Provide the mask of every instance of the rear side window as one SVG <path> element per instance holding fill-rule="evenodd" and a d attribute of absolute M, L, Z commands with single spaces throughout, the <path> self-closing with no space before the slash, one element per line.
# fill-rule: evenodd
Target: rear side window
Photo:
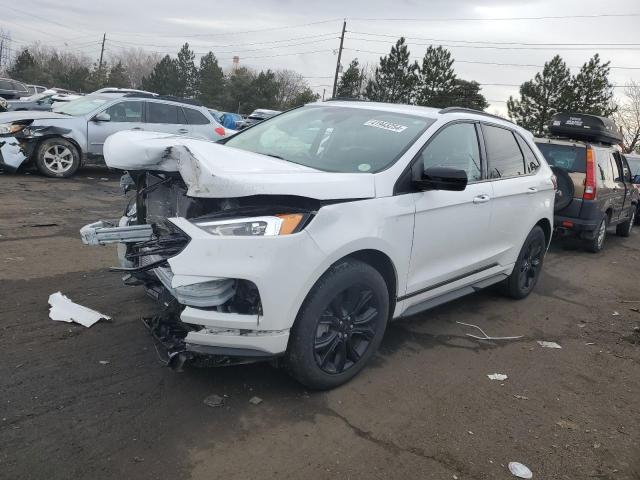
<path fill-rule="evenodd" d="M 515 136 L 520 147 L 525 159 L 525 170 L 527 174 L 533 173 L 540 168 L 540 163 L 527 142 L 518 135 Z"/>
<path fill-rule="evenodd" d="M 200 112 L 194 109 L 188 108 L 184 108 L 185 116 L 186 114 L 187 123 L 191 125 L 202 125 L 210 123 L 208 119 Z"/>
<path fill-rule="evenodd" d="M 586 147 L 578 145 L 563 145 L 548 143 L 536 142 L 536 144 L 550 166 L 554 166 L 570 172 L 586 173 Z"/>
<path fill-rule="evenodd" d="M 147 102 L 148 108 L 147 123 L 170 124 L 184 124 L 187 123 L 181 108 L 174 105 L 152 102 Z"/>
<path fill-rule="evenodd" d="M 524 157 L 512 132 L 507 129 L 487 125 L 483 125 L 483 130 L 487 152 L 489 168 L 489 178 L 496 179 L 524 175 L 525 171 Z"/>

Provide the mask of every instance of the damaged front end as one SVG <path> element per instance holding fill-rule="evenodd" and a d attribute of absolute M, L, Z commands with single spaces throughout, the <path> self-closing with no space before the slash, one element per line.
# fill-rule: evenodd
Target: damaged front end
<path fill-rule="evenodd" d="M 58 127 L 33 125 L 34 120 L 30 119 L 17 120 L 10 123 L 0 124 L 0 168 L 10 172 L 15 172 L 34 155 L 36 146 L 41 139 L 51 136 L 68 134 L 69 130 Z"/>
<path fill-rule="evenodd" d="M 121 183 L 125 190 L 135 190 L 136 194 L 120 220 L 94 222 L 82 228 L 80 232 L 83 243 L 90 245 L 103 245 L 117 243 L 120 266 L 110 270 L 125 273 L 123 279 L 126 285 L 139 285 L 162 306 L 162 312 L 144 321 L 154 337 L 164 347 L 166 363 L 179 367 L 186 361 L 196 361 L 210 365 L 225 365 L 274 358 L 285 350 L 288 330 L 262 330 L 260 320 L 263 314 L 261 298 L 255 283 L 246 278 L 193 275 L 174 272 L 170 262 L 175 261 L 193 239 L 180 228 L 181 222 L 186 222 L 208 236 L 208 229 L 231 225 L 235 235 L 242 234 L 232 219 L 262 218 L 283 213 L 299 215 L 301 219 L 296 228 L 302 228 L 319 206 L 319 202 L 302 197 L 257 195 L 237 198 L 199 198 L 187 196 L 188 187 L 179 173 L 156 171 L 131 171 L 123 176 Z M 219 259 L 208 257 L 200 261 L 215 264 Z M 261 228 L 258 222 L 253 222 L 248 228 Z"/>

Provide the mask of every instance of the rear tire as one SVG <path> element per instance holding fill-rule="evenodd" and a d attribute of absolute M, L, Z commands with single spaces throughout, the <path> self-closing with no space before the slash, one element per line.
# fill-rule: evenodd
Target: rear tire
<path fill-rule="evenodd" d="M 41 174 L 53 178 L 68 178 L 74 174 L 80 165 L 80 155 L 77 148 L 70 142 L 62 138 L 51 138 L 42 142 L 38 147 L 36 154 L 36 165 Z"/>
<path fill-rule="evenodd" d="M 546 250 L 546 239 L 544 232 L 540 226 L 536 225 L 531 231 L 525 241 L 522 247 L 512 272 L 504 284 L 504 290 L 507 295 L 515 299 L 522 299 L 528 296 L 536 285 L 541 271 Z"/>
<path fill-rule="evenodd" d="M 321 390 L 333 388 L 347 382 L 362 370 L 377 350 L 383 337 L 389 314 L 389 294 L 385 280 L 377 270 L 365 263 L 355 260 L 347 260 L 334 266 L 319 279 L 308 294 L 299 312 L 295 323 L 292 328 L 285 360 L 285 365 L 290 375 L 308 388 Z"/>
<path fill-rule="evenodd" d="M 632 206 L 629 213 L 631 217 L 626 221 L 622 223 L 617 225 L 616 230 L 616 234 L 622 237 L 626 237 L 630 236 L 632 230 L 635 223 L 636 217 L 635 219 L 636 213 L 636 207 Z"/>
<path fill-rule="evenodd" d="M 594 232 L 594 237 L 586 241 L 586 248 L 588 252 L 595 253 L 599 253 L 603 249 L 606 237 L 608 225 L 609 220 L 608 215 L 605 214 L 598 226 Z"/>

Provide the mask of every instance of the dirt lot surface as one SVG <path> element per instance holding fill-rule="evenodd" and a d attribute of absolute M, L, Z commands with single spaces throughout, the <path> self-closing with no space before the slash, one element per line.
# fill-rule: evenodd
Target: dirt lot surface
<path fill-rule="evenodd" d="M 99 218 L 118 218 L 123 206 L 116 174 L 96 169 L 83 171 L 73 180 L 50 180 L 34 175 L 0 175 L 0 450 L 0 479 L 173 479 L 330 478 L 510 479 L 507 464 L 516 460 L 529 466 L 537 479 L 640 479 L 640 333 L 633 331 L 640 323 L 640 286 L 640 228 L 627 240 L 610 235 L 605 251 L 599 255 L 588 254 L 570 243 L 556 242 L 547 257 L 543 276 L 534 293 L 525 301 L 510 301 L 489 290 L 390 326 L 374 364 L 346 386 L 324 393 L 307 392 L 281 371 L 265 364 L 215 369 L 189 368 L 180 374 L 160 365 L 152 340 L 139 319 L 157 309 L 139 288 L 122 286 L 119 275 L 105 271 L 115 260 L 115 249 L 82 246 L 77 229 Z M 48 320 L 47 296 L 59 290 L 74 300 L 113 317 L 90 328 Z M 525 335 L 518 341 L 477 341 L 464 336 L 471 329 L 455 324 L 456 320 L 479 325 L 491 335 Z M 225 406 L 213 409 L 202 402 L 212 393 L 225 397 Z M 542 348 L 535 340 L 557 341 L 563 349 Z M 509 375 L 506 381 L 491 381 L 486 375 L 496 373 Z M 264 400 L 258 406 L 248 402 L 254 395 Z"/>

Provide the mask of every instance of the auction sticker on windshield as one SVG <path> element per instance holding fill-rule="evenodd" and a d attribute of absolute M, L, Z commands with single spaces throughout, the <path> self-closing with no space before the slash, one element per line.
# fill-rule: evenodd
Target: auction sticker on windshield
<path fill-rule="evenodd" d="M 382 129 L 395 132 L 400 133 L 409 127 L 402 125 L 384 121 L 380 120 L 371 119 L 371 120 L 366 121 L 363 125 Z"/>

